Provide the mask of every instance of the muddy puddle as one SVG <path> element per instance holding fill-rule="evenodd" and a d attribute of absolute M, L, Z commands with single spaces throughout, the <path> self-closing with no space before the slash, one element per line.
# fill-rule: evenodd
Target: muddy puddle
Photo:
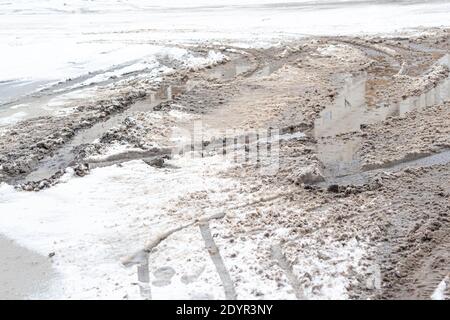
<path fill-rule="evenodd" d="M 382 104 L 370 107 L 366 102 L 367 82 L 367 73 L 362 73 L 346 79 L 343 88 L 338 95 L 334 104 L 326 108 L 320 113 L 320 117 L 316 120 L 313 134 L 317 141 L 317 147 L 318 155 L 325 168 L 324 172 L 327 177 L 337 177 L 355 174 L 362 171 L 360 160 L 358 156 L 358 151 L 360 147 L 360 140 L 356 138 L 345 140 L 332 138 L 342 134 L 361 131 L 361 126 L 380 122 L 391 116 L 402 116 L 408 112 L 423 109 L 450 100 L 450 77 L 446 78 L 433 88 L 419 96 L 409 97 L 395 104 Z M 445 55 L 438 63 L 450 66 L 450 55 Z"/>
<path fill-rule="evenodd" d="M 74 148 L 83 144 L 92 143 L 99 138 L 108 130 L 119 125 L 128 117 L 133 116 L 140 112 L 152 111 L 154 107 L 163 102 L 172 100 L 176 96 L 185 90 L 185 86 L 176 86 L 168 85 L 161 88 L 156 92 L 148 94 L 145 99 L 137 101 L 129 108 L 123 112 L 115 115 L 105 121 L 97 123 L 90 128 L 79 131 L 72 140 L 67 143 L 61 148 L 56 151 L 53 155 L 41 161 L 38 168 L 32 172 L 24 179 L 17 182 L 21 183 L 31 181 L 38 181 L 49 177 L 59 170 L 64 169 L 73 164 L 75 156 L 73 152 Z"/>

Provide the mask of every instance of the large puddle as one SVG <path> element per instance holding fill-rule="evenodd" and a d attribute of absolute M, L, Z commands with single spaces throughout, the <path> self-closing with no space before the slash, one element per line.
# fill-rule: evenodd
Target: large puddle
<path fill-rule="evenodd" d="M 340 134 L 360 131 L 363 124 L 370 124 L 382 121 L 391 116 L 401 116 L 408 112 L 421 109 L 450 100 L 450 77 L 446 78 L 433 88 L 419 96 L 410 97 L 396 104 L 369 107 L 366 102 L 367 74 L 363 73 L 349 78 L 346 81 L 334 104 L 328 107 L 321 112 L 320 116 L 315 122 L 314 136 L 318 142 L 318 154 L 325 167 L 325 176 L 330 177 L 336 177 L 355 174 L 361 171 L 361 166 L 357 153 L 361 142 L 357 139 L 342 140 L 337 141 L 332 138 Z M 450 66 L 450 55 L 447 54 L 437 63 Z"/>

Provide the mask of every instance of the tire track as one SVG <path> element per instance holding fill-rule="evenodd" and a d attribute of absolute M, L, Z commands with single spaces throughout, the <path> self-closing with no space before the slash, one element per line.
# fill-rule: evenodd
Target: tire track
<path fill-rule="evenodd" d="M 293 272 L 291 266 L 283 254 L 282 249 L 280 244 L 274 244 L 271 248 L 271 252 L 272 256 L 277 262 L 280 268 L 284 270 L 286 276 L 290 284 L 294 291 L 295 295 L 298 300 L 306 300 L 306 297 L 304 295 L 302 286 Z"/>
<path fill-rule="evenodd" d="M 219 249 L 215 243 L 211 233 L 210 227 L 208 221 L 203 221 L 205 222 L 199 223 L 200 232 L 205 242 L 206 248 L 215 266 L 223 285 L 225 293 L 226 300 L 236 300 L 237 297 L 233 282 L 221 256 Z"/>

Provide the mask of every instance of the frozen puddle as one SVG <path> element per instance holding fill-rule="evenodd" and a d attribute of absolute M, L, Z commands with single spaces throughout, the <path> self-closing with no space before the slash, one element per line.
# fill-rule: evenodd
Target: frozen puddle
<path fill-rule="evenodd" d="M 366 103 L 366 88 L 367 74 L 364 73 L 347 79 L 342 90 L 336 99 L 335 103 L 322 111 L 319 118 L 315 121 L 314 132 L 314 136 L 318 141 L 317 147 L 319 158 L 325 166 L 325 175 L 329 177 L 337 177 L 347 175 L 355 174 L 361 171 L 361 165 L 357 153 L 361 142 L 357 139 L 351 139 L 344 141 L 337 141 L 332 138 L 338 135 L 351 132 L 360 132 L 362 124 L 370 124 L 382 121 L 391 116 L 401 116 L 410 111 L 419 110 L 450 100 L 450 76 L 442 81 L 435 87 L 419 96 L 410 97 L 398 103 L 387 106 L 368 107 Z M 441 64 L 448 65 L 450 56 L 446 55 L 440 61 Z"/>

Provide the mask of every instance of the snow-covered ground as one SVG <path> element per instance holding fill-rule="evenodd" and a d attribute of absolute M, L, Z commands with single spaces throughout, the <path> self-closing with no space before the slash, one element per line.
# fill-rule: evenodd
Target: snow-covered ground
<path fill-rule="evenodd" d="M 107 70 L 122 64 L 132 64 L 131 69 L 145 67 L 144 61 L 155 54 L 155 42 L 169 44 L 206 41 L 229 41 L 248 46 L 263 45 L 281 38 L 329 34 L 385 33 L 408 28 L 438 26 L 447 24 L 450 5 L 449 1 L 397 1 L 377 3 L 377 1 L 328 1 L 324 0 L 314 1 L 249 0 L 215 1 L 196 0 L 192 1 L 171 0 L 143 1 L 133 0 L 125 1 L 101 0 L 89 1 L 35 0 L 23 1 L 0 1 L 0 103 L 59 81 L 100 70 Z"/>
<path fill-rule="evenodd" d="M 44 64 L 40 65 L 38 61 L 34 68 L 23 68 L 20 58 L 10 58 L 17 63 L 16 69 L 10 68 L 10 72 L 15 75 L 14 80 L 6 80 L 0 81 L 0 126 L 5 126 L 13 124 L 19 121 L 35 117 L 49 115 L 65 116 L 74 111 L 75 107 L 82 101 L 94 100 L 102 94 L 100 88 L 112 91 L 117 90 L 117 85 L 126 85 L 128 80 L 141 79 L 156 86 L 161 82 L 162 76 L 170 74 L 181 69 L 197 69 L 227 61 L 228 57 L 221 53 L 213 50 L 201 55 L 183 48 L 154 45 L 129 46 L 119 50 L 120 54 L 105 51 L 106 60 L 96 59 L 95 53 L 92 59 L 80 52 L 74 53 L 72 61 L 68 64 L 64 60 L 48 62 L 48 67 Z M 43 89 L 52 93 L 52 97 L 48 98 L 35 99 L 26 103 L 13 102 L 18 98 L 27 93 L 34 93 Z M 129 57 L 139 52 L 143 55 L 140 59 L 128 61 Z M 109 47 L 99 45 L 98 48 L 105 49 Z M 3 76 L 8 76 L 7 69 Z M 79 77 L 75 82 L 71 79 Z M 133 51 L 133 47 L 140 50 Z M 40 68 L 44 72 L 37 72 Z M 28 86 L 28 90 L 22 88 Z"/>
<path fill-rule="evenodd" d="M 69 169 L 56 186 L 38 193 L 19 191 L 6 184 L 0 184 L 0 234 L 15 240 L 17 244 L 51 259 L 53 271 L 58 275 L 46 281 L 45 285 L 27 297 L 42 299 L 141 299 L 136 265 L 128 266 L 122 264 L 153 239 L 170 230 L 188 225 L 203 217 L 209 217 L 225 212 L 229 218 L 244 217 L 249 214 L 244 208 L 246 204 L 260 200 L 245 193 L 237 179 L 221 177 L 220 173 L 237 165 L 223 160 L 222 156 L 200 158 L 187 155 L 168 161 L 172 168 L 156 169 L 139 160 L 93 170 L 90 175 L 80 178 L 73 175 L 73 170 Z M 151 299 L 224 299 L 224 284 L 214 260 L 209 257 L 213 252 L 196 223 L 168 236 L 149 256 Z M 230 237 L 236 230 L 226 222 L 211 220 L 211 232 L 224 259 L 224 265 L 234 282 L 237 298 L 292 299 L 296 297 L 282 269 L 265 256 L 274 242 L 261 233 L 236 236 L 235 240 Z M 364 248 L 353 238 L 347 245 L 318 243 L 315 239 L 305 239 L 302 244 L 304 256 L 294 263 L 293 274 L 312 274 L 310 281 L 324 287 L 318 291 L 305 290 L 299 294 L 308 299 L 341 299 L 348 298 L 346 288 L 350 281 L 340 274 L 351 268 L 357 268 L 365 253 Z M 286 236 L 290 230 L 277 229 L 277 234 Z M 317 254 L 328 255 L 327 261 L 317 258 Z"/>

